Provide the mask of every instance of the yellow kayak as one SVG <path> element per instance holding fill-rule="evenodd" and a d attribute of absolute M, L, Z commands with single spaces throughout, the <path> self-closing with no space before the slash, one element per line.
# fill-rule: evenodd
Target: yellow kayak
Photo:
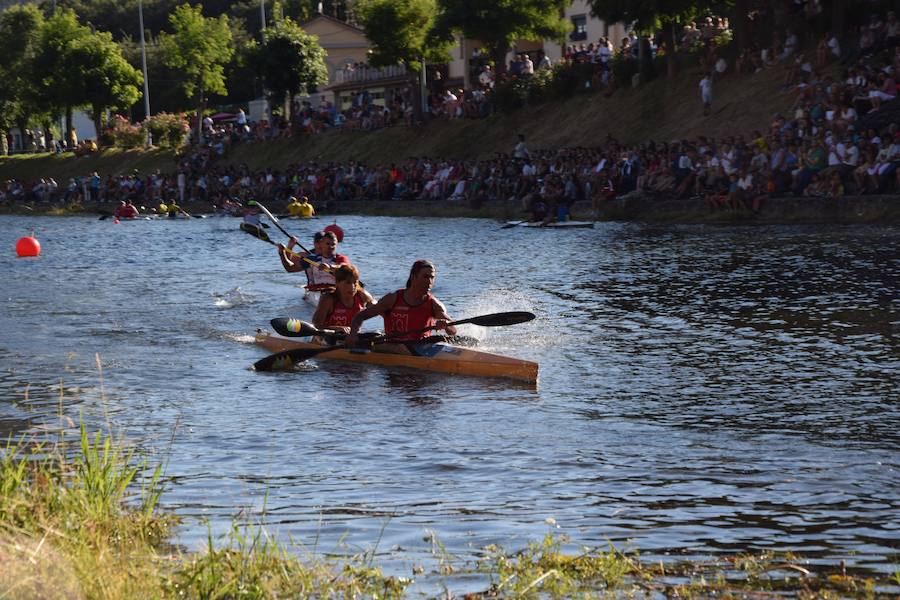
<path fill-rule="evenodd" d="M 534 362 L 441 343 L 418 346 L 416 355 L 410 354 L 405 346 L 398 344 L 382 344 L 374 346 L 375 350 L 354 350 L 340 349 L 319 354 L 315 358 L 372 364 L 390 367 L 403 367 L 436 372 L 473 376 L 507 378 L 537 385 L 539 365 Z M 260 330 L 256 336 L 256 343 L 273 353 L 296 349 L 308 349 L 321 348 L 321 345 Z"/>

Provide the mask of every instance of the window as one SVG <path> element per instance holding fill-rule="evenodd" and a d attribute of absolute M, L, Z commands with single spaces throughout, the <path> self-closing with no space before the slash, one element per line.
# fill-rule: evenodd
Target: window
<path fill-rule="evenodd" d="M 571 41 L 579 41 L 587 39 L 587 19 L 585 14 L 573 15 L 571 19 L 573 25 L 573 29 L 569 36 Z"/>

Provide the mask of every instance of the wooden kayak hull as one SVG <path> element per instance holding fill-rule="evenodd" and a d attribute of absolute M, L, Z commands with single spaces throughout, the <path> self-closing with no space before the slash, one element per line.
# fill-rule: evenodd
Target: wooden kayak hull
<path fill-rule="evenodd" d="M 431 344 L 428 348 L 425 356 L 393 353 L 382 351 L 350 351 L 345 349 L 319 354 L 316 358 L 378 365 L 389 367 L 402 367 L 435 372 L 471 376 L 505 378 L 536 385 L 538 380 L 539 364 L 530 361 L 444 344 Z M 322 346 L 294 338 L 289 338 L 265 331 L 258 331 L 256 335 L 256 343 L 273 353 L 294 349 L 320 348 Z M 390 346 L 381 346 L 383 351 Z"/>

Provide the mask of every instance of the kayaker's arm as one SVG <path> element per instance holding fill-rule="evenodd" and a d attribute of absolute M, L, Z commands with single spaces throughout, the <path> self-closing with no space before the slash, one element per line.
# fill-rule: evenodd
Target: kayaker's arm
<path fill-rule="evenodd" d="M 305 271 L 308 265 L 308 263 L 302 259 L 302 255 L 297 255 L 281 244 L 278 244 L 278 249 L 279 257 L 285 270 L 288 272 L 298 272 Z M 296 261 L 292 261 L 289 257 L 289 255 L 295 257 Z"/>
<path fill-rule="evenodd" d="M 325 324 L 334 307 L 334 297 L 330 294 L 322 294 L 318 303 L 313 319 L 313 323 L 317 329 L 325 329 Z"/>
<path fill-rule="evenodd" d="M 456 327 L 451 325 L 447 326 L 446 324 L 451 321 L 442 302 L 441 302 L 435 298 L 433 301 L 433 314 L 436 321 L 437 329 L 444 329 L 449 335 L 456 335 L 457 331 Z"/>
<path fill-rule="evenodd" d="M 345 341 L 345 345 L 352 346 L 357 343 L 359 329 L 365 321 L 376 316 L 382 315 L 389 311 L 396 303 L 396 293 L 390 293 L 382 297 L 376 304 L 371 304 L 354 316 L 351 322 L 350 331 Z"/>

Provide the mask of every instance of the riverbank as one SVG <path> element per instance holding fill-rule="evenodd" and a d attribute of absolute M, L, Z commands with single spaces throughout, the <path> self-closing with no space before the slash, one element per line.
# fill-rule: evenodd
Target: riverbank
<path fill-rule="evenodd" d="M 607 203 L 595 215 L 589 202 L 577 202 L 571 208 L 571 220 L 587 220 L 666 223 L 723 224 L 805 224 L 900 223 L 900 195 L 848 196 L 836 199 L 796 197 L 771 198 L 765 201 L 758 212 L 710 208 L 703 199 L 663 200 L 633 194 Z M 528 217 L 517 202 L 491 202 L 475 208 L 464 202 L 348 201 L 316 207 L 320 216 L 337 218 L 341 215 L 407 217 L 484 218 L 502 220 L 522 220 Z M 55 205 L 0 205 L 0 214 L 67 216 L 88 214 L 111 215 L 114 208 L 112 204 L 88 203 L 66 207 Z M 190 215 L 212 215 L 216 208 L 209 202 L 187 202 L 181 206 Z M 272 203 L 267 206 L 275 213 L 285 213 L 285 203 Z M 152 209 L 141 210 L 145 214 L 153 215 Z"/>
<path fill-rule="evenodd" d="M 324 557 L 280 542 L 264 528 L 236 520 L 226 540 L 210 541 L 205 551 L 186 553 L 171 544 L 170 537 L 178 519 L 157 509 L 166 485 L 163 470 L 140 459 L 121 440 L 104 433 L 89 434 L 84 425 L 77 429 L 71 421 L 50 439 L 32 437 L 8 446 L 0 459 L 0 591 L 2 598 L 191 598 L 364 597 L 403 598 L 416 583 L 451 594 L 455 586 L 467 589 L 481 581 L 481 590 L 464 594 L 466 598 L 571 597 L 578 595 L 650 596 L 670 597 L 749 596 L 777 594 L 851 598 L 888 598 L 900 591 L 900 571 L 879 579 L 846 571 L 841 565 L 813 566 L 797 554 L 768 552 L 722 557 L 715 560 L 644 564 L 636 552 L 622 552 L 614 547 L 584 548 L 578 553 L 566 552 L 566 536 L 548 535 L 515 552 L 496 545 L 483 549 L 483 559 L 472 565 L 442 551 L 439 540 L 431 539 L 437 564 L 433 572 L 416 565 L 407 576 L 385 575 L 373 562 L 374 548 L 348 558 Z"/>

